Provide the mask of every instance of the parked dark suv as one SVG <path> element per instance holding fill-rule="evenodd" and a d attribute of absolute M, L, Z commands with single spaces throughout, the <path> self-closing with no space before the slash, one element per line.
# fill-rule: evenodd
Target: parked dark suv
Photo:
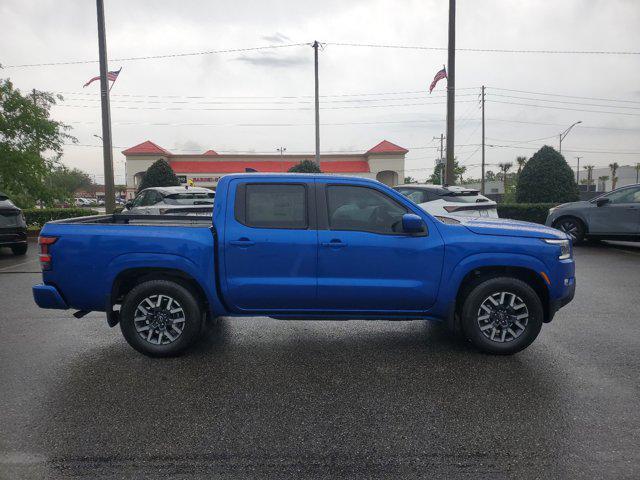
<path fill-rule="evenodd" d="M 630 240 L 635 241 L 640 240 L 640 183 L 623 187 L 602 195 L 589 201 L 582 201 L 563 204 L 549 210 L 546 225 L 562 230 L 572 238 L 574 245 L 582 242 L 585 238 L 590 239 Z"/>
<path fill-rule="evenodd" d="M 7 196 L 0 192 L 0 247 L 10 247 L 12 251 L 15 255 L 22 255 L 26 254 L 28 246 L 26 233 L 27 229 L 26 222 L 22 210 L 15 206 Z"/>

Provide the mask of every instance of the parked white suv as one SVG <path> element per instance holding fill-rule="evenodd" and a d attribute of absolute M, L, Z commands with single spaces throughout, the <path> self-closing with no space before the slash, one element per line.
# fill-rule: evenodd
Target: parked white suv
<path fill-rule="evenodd" d="M 392 187 L 434 216 L 450 216 L 487 217 L 498 218 L 497 203 L 481 194 L 476 190 L 458 186 L 443 186 L 427 184 L 408 184 Z"/>
<path fill-rule="evenodd" d="M 122 214 L 141 215 L 162 215 L 167 214 L 190 215 L 201 215 L 212 214 L 215 192 L 209 189 L 201 187 L 177 186 L 171 187 L 156 187 L 148 188 L 139 192 L 135 199 L 126 203 Z"/>

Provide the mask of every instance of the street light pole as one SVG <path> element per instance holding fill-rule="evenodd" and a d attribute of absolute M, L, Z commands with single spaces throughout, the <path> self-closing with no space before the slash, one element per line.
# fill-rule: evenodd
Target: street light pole
<path fill-rule="evenodd" d="M 562 152 L 562 142 L 565 137 L 566 137 L 573 127 L 583 122 L 581 121 L 577 121 L 562 132 L 559 135 L 559 151 L 560 155 Z"/>

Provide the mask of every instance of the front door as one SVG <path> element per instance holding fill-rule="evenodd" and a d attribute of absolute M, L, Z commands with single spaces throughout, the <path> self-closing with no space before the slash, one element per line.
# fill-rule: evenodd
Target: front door
<path fill-rule="evenodd" d="M 636 186 L 618 189 L 602 198 L 608 198 L 609 202 L 599 207 L 595 206 L 589 209 L 589 233 L 598 234 L 608 234 L 631 235 L 640 233 L 640 187 Z"/>
<path fill-rule="evenodd" d="M 236 311 L 284 312 L 309 310 L 316 306 L 317 269 L 317 231 L 315 227 L 315 203 L 313 193 L 313 181 L 283 181 L 279 183 L 263 183 L 244 181 L 232 182 L 224 232 L 224 259 L 226 287 L 225 298 Z"/>
<path fill-rule="evenodd" d="M 436 300 L 441 273 L 444 250 L 443 242 L 435 226 L 419 236 L 402 233 L 402 216 L 406 213 L 416 213 L 381 189 L 368 186 L 343 185 L 329 181 L 324 184 L 317 183 L 318 193 L 319 246 L 318 255 L 318 299 L 320 307 L 328 311 L 365 311 L 369 312 L 402 311 L 413 312 L 427 310 Z"/>

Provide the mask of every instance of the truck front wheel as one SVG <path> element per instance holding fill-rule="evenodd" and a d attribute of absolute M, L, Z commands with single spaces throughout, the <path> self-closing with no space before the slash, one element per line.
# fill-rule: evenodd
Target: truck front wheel
<path fill-rule="evenodd" d="M 133 288 L 126 296 L 121 308 L 120 321 L 121 330 L 127 342 L 136 350 L 148 356 L 155 357 L 169 357 L 178 355 L 190 346 L 197 338 L 202 326 L 202 312 L 197 300 L 189 290 L 178 283 L 166 280 L 151 280 L 142 283 Z"/>
<path fill-rule="evenodd" d="M 462 310 L 462 327 L 467 339 L 483 352 L 495 354 L 513 354 L 522 350 L 531 344 L 537 337 L 541 329 L 543 317 L 543 309 L 540 299 L 535 291 L 526 283 L 518 279 L 509 277 L 499 277 L 486 280 L 475 287 L 465 299 Z"/>

